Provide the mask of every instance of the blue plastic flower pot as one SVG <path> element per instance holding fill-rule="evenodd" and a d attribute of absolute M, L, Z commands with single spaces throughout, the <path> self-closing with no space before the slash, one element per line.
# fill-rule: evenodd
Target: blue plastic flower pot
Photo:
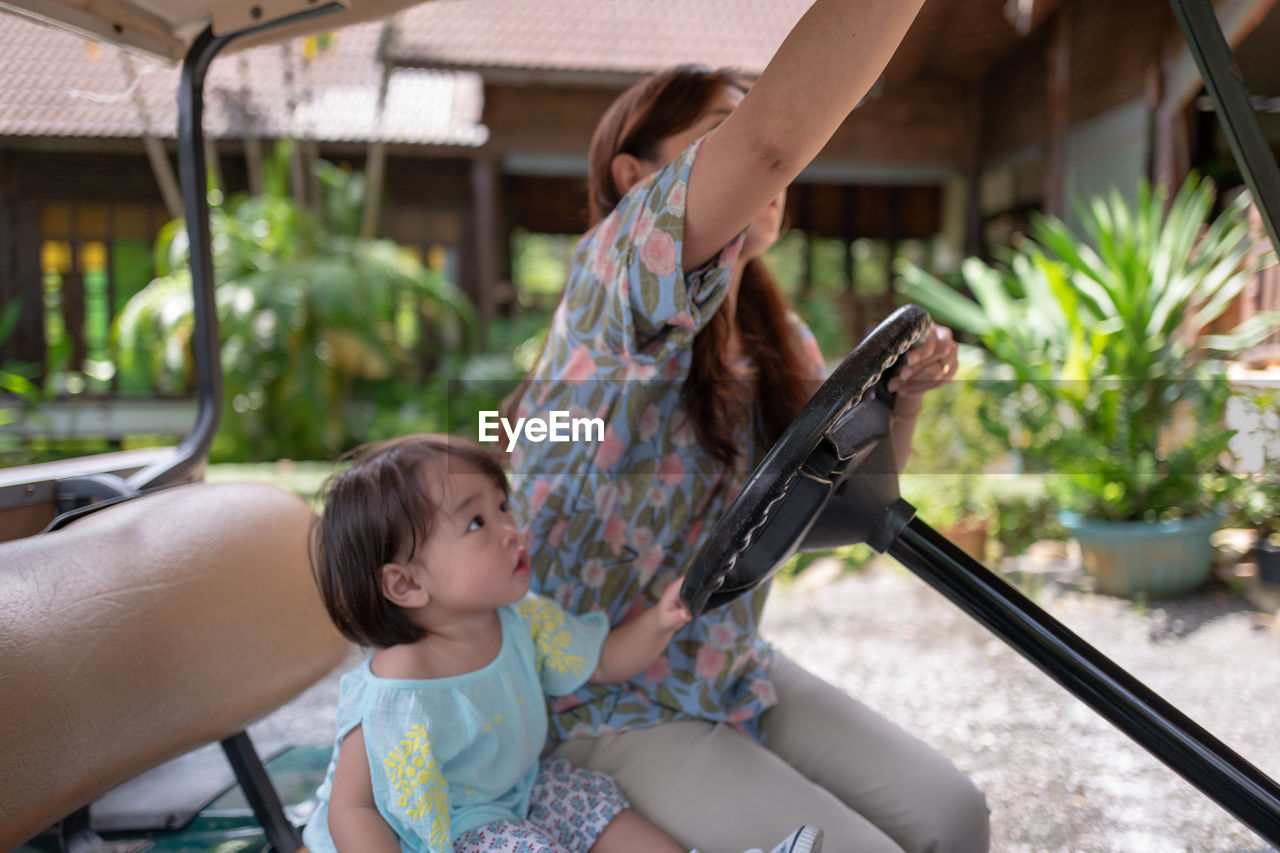
<path fill-rule="evenodd" d="M 1257 564 L 1258 577 L 1264 583 L 1275 585 L 1280 585 L 1280 546 L 1271 542 L 1266 538 L 1259 536 L 1254 547 Z"/>
<path fill-rule="evenodd" d="M 1211 536 L 1220 522 L 1216 515 L 1152 522 L 1139 521 L 1118 522 L 1089 519 L 1070 511 L 1061 511 L 1058 518 L 1079 543 L 1085 568 L 1095 580 L 1098 592 L 1130 598 L 1143 594 L 1152 597 L 1173 597 L 1191 592 L 1203 584 L 1212 569 L 1213 551 Z"/>

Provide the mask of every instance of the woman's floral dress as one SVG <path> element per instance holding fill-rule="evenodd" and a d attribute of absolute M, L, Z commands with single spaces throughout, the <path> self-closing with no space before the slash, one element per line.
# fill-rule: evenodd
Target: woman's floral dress
<path fill-rule="evenodd" d="M 765 449 L 753 423 L 740 429 L 738 463 L 728 470 L 702 449 L 681 404 L 682 384 L 690 369 L 693 337 L 723 302 L 745 231 L 703 266 L 687 274 L 680 267 L 688 178 L 700 141 L 628 193 L 611 214 L 583 237 L 576 249 L 564 297 L 553 319 L 547 343 L 516 415 L 547 418 L 554 410 L 605 421 L 603 441 L 537 442 L 523 439 L 512 456 L 513 499 L 519 516 L 527 521 L 535 589 L 578 613 L 603 610 L 615 626 L 651 605 L 668 583 L 679 581 L 708 533 Z M 641 676 L 622 684 L 589 684 L 553 705 L 552 735 L 560 739 L 589 736 L 678 719 L 697 718 L 730 723 L 758 737 L 759 715 L 776 701 L 768 670 L 773 651 L 756 633 L 769 585 L 765 585 L 692 621 L 676 634 L 668 649 Z M 812 335 L 797 317 L 820 377 L 822 360 Z"/>

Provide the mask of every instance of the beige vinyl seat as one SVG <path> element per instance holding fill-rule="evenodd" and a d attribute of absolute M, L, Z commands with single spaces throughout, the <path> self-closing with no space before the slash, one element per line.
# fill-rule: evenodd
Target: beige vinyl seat
<path fill-rule="evenodd" d="M 267 484 L 198 484 L 179 486 L 102 509 L 57 531 L 0 544 L 0 793 L 0 851 L 9 851 L 138 773 L 202 745 L 243 735 L 245 728 L 313 684 L 345 659 L 351 648 L 328 622 L 309 572 L 306 542 L 313 515 L 303 499 Z"/>

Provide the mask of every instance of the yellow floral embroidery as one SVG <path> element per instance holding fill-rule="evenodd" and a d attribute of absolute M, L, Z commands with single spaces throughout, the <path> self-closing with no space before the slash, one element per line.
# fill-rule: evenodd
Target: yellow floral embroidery
<path fill-rule="evenodd" d="M 566 649 L 572 641 L 571 633 L 564 627 L 564 612 L 553 603 L 543 598 L 527 597 L 516 606 L 520 616 L 530 620 L 530 632 L 536 648 L 536 666 L 540 671 L 548 667 L 561 675 L 571 670 L 579 676 L 583 673 L 587 664 L 586 659 L 580 656 L 566 654 Z"/>
<path fill-rule="evenodd" d="M 410 819 L 419 820 L 431 815 L 431 829 L 429 841 L 433 849 L 447 851 L 452 850 L 448 787 L 432 752 L 430 739 L 425 725 L 415 725 L 408 731 L 398 747 L 389 752 L 384 764 L 388 779 L 394 791 L 398 794 L 397 803 Z"/>

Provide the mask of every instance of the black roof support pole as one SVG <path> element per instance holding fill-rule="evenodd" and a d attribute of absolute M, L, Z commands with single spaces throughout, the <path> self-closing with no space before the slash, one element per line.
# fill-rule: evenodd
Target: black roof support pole
<path fill-rule="evenodd" d="M 225 755 L 232 767 L 244 795 L 270 844 L 273 853 L 295 853 L 303 846 L 301 834 L 288 818 L 281 800 L 259 755 L 247 732 L 242 731 L 220 742 Z"/>
<path fill-rule="evenodd" d="M 195 319 L 193 341 L 198 406 L 195 423 L 172 456 L 134 474 L 127 485 L 136 492 L 176 483 L 201 463 L 211 445 L 221 414 L 223 389 L 211 241 L 209 209 L 206 196 L 208 176 L 202 123 L 205 76 L 213 59 L 230 42 L 243 36 L 342 8 L 339 3 L 324 3 L 306 11 L 217 37 L 208 26 L 193 42 L 184 60 L 178 94 L 178 169 L 190 249 L 189 254 Z"/>
<path fill-rule="evenodd" d="M 1273 246 L 1280 252 L 1280 171 L 1261 126 L 1210 0 L 1171 0 L 1173 9 L 1228 141 L 1235 160 L 1262 218 Z"/>
<path fill-rule="evenodd" d="M 138 472 L 130 478 L 129 485 L 139 491 L 179 480 L 198 464 L 208 450 L 220 419 L 223 390 L 211 242 L 210 217 L 206 196 L 208 175 L 202 123 L 204 79 L 212 59 L 230 41 L 230 37 L 215 37 L 207 27 L 193 42 L 184 60 L 179 84 L 177 146 L 179 175 L 188 240 L 194 316 L 193 344 L 198 408 L 195 423 L 178 447 L 175 455 Z"/>
<path fill-rule="evenodd" d="M 1274 781 L 1142 683 L 930 527 L 916 517 L 886 551 L 1065 688 L 1270 843 L 1280 846 L 1280 787 Z"/>

